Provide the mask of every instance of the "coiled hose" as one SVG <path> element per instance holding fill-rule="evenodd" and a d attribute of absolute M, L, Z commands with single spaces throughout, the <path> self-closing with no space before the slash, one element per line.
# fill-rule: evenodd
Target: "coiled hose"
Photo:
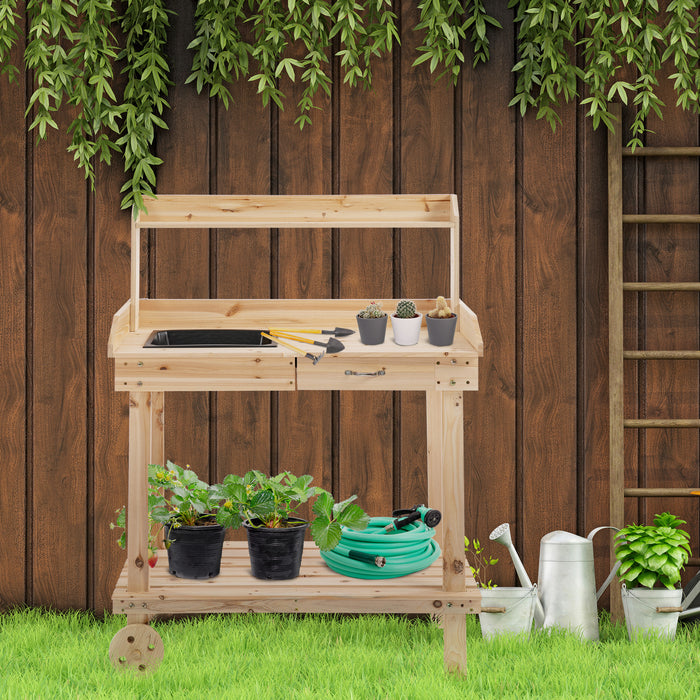
<path fill-rule="evenodd" d="M 399 530 L 385 531 L 384 527 L 396 519 L 387 517 L 373 517 L 365 530 L 359 531 L 343 527 L 340 543 L 332 550 L 320 553 L 327 565 L 338 574 L 361 579 L 382 579 L 395 578 L 416 572 L 426 568 L 440 556 L 441 552 L 438 544 L 433 538 L 435 530 L 427 526 L 421 520 L 408 524 Z M 386 563 L 380 567 L 373 562 L 378 560 L 380 564 L 383 557 Z"/>

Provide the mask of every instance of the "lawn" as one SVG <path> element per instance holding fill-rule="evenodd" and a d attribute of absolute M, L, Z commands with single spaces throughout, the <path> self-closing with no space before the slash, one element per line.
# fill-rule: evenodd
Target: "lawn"
<path fill-rule="evenodd" d="M 603 615 L 600 644 L 584 643 L 565 633 L 536 633 L 529 639 L 481 640 L 477 619 L 468 616 L 468 676 L 450 676 L 442 670 L 442 632 L 433 621 L 385 616 L 339 617 L 328 616 L 236 615 L 162 621 L 154 623 L 165 643 L 165 658 L 159 670 L 145 677 L 113 670 L 107 655 L 110 640 L 125 622 L 123 617 L 107 616 L 101 621 L 86 613 L 57 613 L 25 608 L 0 615 L 0 698 L 22 699 L 97 698 L 241 698 L 245 700 L 293 700 L 298 698 L 381 699 L 518 698 L 700 698 L 700 626 L 680 627 L 675 641 L 649 640 L 630 644 L 623 626 L 613 626 Z"/>

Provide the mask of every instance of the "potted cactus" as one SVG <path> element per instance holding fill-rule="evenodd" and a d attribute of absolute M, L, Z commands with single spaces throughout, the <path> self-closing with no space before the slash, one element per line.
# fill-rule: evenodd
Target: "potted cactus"
<path fill-rule="evenodd" d="M 438 296 L 436 300 L 436 308 L 426 314 L 426 321 L 429 343 L 438 346 L 444 346 L 452 344 L 456 327 L 457 317 L 448 304 L 443 296 Z"/>
<path fill-rule="evenodd" d="M 373 301 L 356 315 L 361 342 L 368 345 L 376 345 L 384 342 L 387 322 L 387 314 L 383 310 L 380 303 Z"/>
<path fill-rule="evenodd" d="M 392 328 L 394 333 L 394 340 L 399 345 L 415 345 L 418 341 L 423 314 L 417 313 L 415 302 L 407 299 L 403 299 L 398 302 L 395 312 L 391 317 Z"/>

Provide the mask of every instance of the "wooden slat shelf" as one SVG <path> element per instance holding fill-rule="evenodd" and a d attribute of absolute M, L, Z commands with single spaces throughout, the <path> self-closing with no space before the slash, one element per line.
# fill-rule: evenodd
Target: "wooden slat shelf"
<path fill-rule="evenodd" d="M 172 613 L 305 612 L 330 612 L 347 613 L 370 612 L 412 613 L 477 613 L 480 608 L 480 593 L 470 573 L 465 577 L 466 591 L 446 593 L 442 587 L 442 558 L 437 559 L 428 569 L 401 578 L 381 580 L 363 580 L 338 575 L 326 566 L 314 544 L 306 541 L 299 578 L 288 581 L 261 581 L 251 575 L 246 542 L 227 542 L 224 546 L 220 576 L 204 581 L 185 580 L 169 575 L 167 567 L 167 552 L 160 550 L 157 566 L 151 571 L 149 592 L 127 593 L 127 571 L 124 567 L 113 594 L 113 612 L 118 613 L 145 612 L 149 614 Z"/>

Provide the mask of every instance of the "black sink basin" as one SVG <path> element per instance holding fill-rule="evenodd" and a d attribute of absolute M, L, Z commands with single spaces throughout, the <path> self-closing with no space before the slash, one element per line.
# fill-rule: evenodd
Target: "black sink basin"
<path fill-rule="evenodd" d="M 155 331 L 151 334 L 143 347 L 147 348 L 151 347 L 156 348 L 171 347 L 184 348 L 249 347 L 272 347 L 277 344 L 260 335 L 261 330 L 239 329 L 187 329 L 183 330 L 169 330 Z"/>

